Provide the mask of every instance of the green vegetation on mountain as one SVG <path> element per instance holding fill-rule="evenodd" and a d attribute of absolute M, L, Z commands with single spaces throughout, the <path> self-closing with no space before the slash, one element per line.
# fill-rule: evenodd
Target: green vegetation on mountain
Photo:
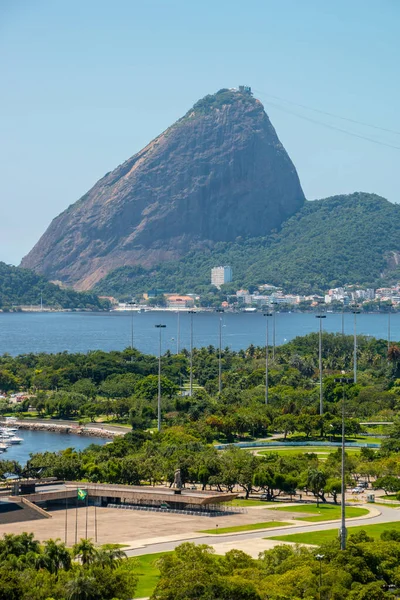
<path fill-rule="evenodd" d="M 71 289 L 64 289 L 50 282 L 44 277 L 37 274 L 27 269 L 16 267 L 0 262 L 0 309 L 5 310 L 15 308 L 22 305 L 30 305 L 39 306 L 42 297 L 44 307 L 71 309 L 78 308 L 83 309 L 102 310 L 107 304 L 99 299 L 95 293 L 81 293 Z"/>
<path fill-rule="evenodd" d="M 400 254 L 400 207 L 374 194 L 355 193 L 306 203 L 295 215 L 285 222 L 280 231 L 262 238 L 238 239 L 234 242 L 216 243 L 212 249 L 194 250 L 181 259 L 164 263 L 149 269 L 141 267 L 123 267 L 115 270 L 98 283 L 95 289 L 99 292 L 120 296 L 140 293 L 155 288 L 170 292 L 206 292 L 210 290 L 210 271 L 212 267 L 221 264 L 232 265 L 234 278 L 233 286 L 239 287 L 267 283 L 283 286 L 285 290 L 306 293 L 318 292 L 348 283 L 380 287 L 386 282 L 396 281 L 400 275 L 400 270 L 397 264 Z"/>

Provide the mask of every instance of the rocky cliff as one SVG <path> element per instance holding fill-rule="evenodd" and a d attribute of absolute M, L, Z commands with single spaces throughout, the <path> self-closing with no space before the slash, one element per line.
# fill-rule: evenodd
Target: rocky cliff
<path fill-rule="evenodd" d="M 22 261 L 21 265 L 81 289 L 89 289 L 111 270 L 126 265 L 142 265 L 146 267 L 183 256 L 191 248 L 211 248 L 217 242 L 264 235 L 277 228 L 304 204 L 304 197 L 295 168 L 277 136 L 261 103 L 246 92 L 223 90 L 200 100 L 187 114 L 131 158 L 101 179 L 89 192 L 55 219 L 33 249 Z"/>

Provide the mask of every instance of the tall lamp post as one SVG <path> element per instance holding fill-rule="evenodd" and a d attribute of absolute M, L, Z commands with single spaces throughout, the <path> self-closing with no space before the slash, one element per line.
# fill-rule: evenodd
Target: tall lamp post
<path fill-rule="evenodd" d="M 341 458 L 341 519 L 340 538 L 341 550 L 346 550 L 346 538 L 347 534 L 345 516 L 345 494 L 346 490 L 345 483 L 345 384 L 349 384 L 354 383 L 354 379 L 341 377 L 343 378 L 335 378 L 333 382 L 342 383 L 343 398 L 342 399 L 342 435 Z"/>
<path fill-rule="evenodd" d="M 341 331 L 343 337 L 344 335 L 344 299 L 343 302 L 342 308 L 341 321 Z"/>
<path fill-rule="evenodd" d="M 158 368 L 158 431 L 161 431 L 161 359 L 162 337 L 162 329 L 167 327 L 163 324 L 158 324 L 154 326 L 159 329 L 159 345 Z"/>
<path fill-rule="evenodd" d="M 273 348 L 272 357 L 273 361 L 275 361 L 275 357 L 276 337 L 276 306 L 279 304 L 276 302 L 272 302 L 273 308 L 272 314 L 273 318 L 273 324 L 272 322 L 273 328 L 272 336 L 273 338 Z"/>
<path fill-rule="evenodd" d="M 322 360 L 322 319 L 326 319 L 326 315 L 320 314 L 315 316 L 319 321 L 319 369 L 320 391 L 320 415 L 323 415 L 323 383 Z"/>
<path fill-rule="evenodd" d="M 225 310 L 221 308 L 217 308 L 216 311 L 219 315 L 219 349 L 218 372 L 218 386 L 219 394 L 221 394 L 222 390 L 222 317 L 221 312 L 222 314 Z"/>
<path fill-rule="evenodd" d="M 269 321 L 268 317 L 272 316 L 272 313 L 268 312 L 267 313 L 263 313 L 263 316 L 266 317 L 266 364 L 265 362 L 266 370 L 266 383 L 265 400 L 265 404 L 268 405 L 269 395 Z"/>
<path fill-rule="evenodd" d="M 180 350 L 180 304 L 178 305 L 177 316 L 177 348 L 176 353 L 179 354 Z M 177 302 L 181 303 L 182 301 L 183 300 L 179 298 L 178 297 Z"/>
<path fill-rule="evenodd" d="M 196 312 L 193 310 L 189 310 L 188 313 L 190 316 L 190 397 L 192 397 L 193 393 L 193 316 Z"/>
<path fill-rule="evenodd" d="M 133 308 L 134 304 L 133 299 L 129 304 L 131 312 L 131 350 L 133 350 L 134 334 L 134 327 Z"/>
<path fill-rule="evenodd" d="M 354 378 L 354 383 L 357 383 L 357 327 L 356 318 L 357 314 L 360 314 L 360 310 L 359 310 L 357 305 L 355 305 L 352 311 L 354 316 L 354 343 L 353 356 Z"/>
<path fill-rule="evenodd" d="M 391 312 L 392 304 L 390 304 L 388 308 L 388 342 L 387 340 L 388 352 L 390 348 L 391 330 Z"/>
<path fill-rule="evenodd" d="M 318 554 L 315 557 L 317 561 L 318 559 L 319 565 L 319 600 L 321 600 L 321 596 L 322 580 L 322 560 L 323 560 L 325 555 L 321 554 Z"/>

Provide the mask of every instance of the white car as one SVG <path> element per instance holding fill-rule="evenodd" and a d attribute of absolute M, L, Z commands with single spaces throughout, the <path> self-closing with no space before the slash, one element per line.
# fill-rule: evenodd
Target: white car
<path fill-rule="evenodd" d="M 364 488 L 358 486 L 352 489 L 352 493 L 357 494 L 362 493 L 364 492 Z"/>

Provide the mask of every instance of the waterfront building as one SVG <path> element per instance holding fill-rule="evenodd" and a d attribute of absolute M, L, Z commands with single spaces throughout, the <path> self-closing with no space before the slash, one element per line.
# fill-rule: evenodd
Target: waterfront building
<path fill-rule="evenodd" d="M 229 266 L 221 266 L 212 268 L 211 273 L 211 284 L 216 286 L 218 289 L 224 284 L 228 283 L 232 281 L 232 268 Z"/>

